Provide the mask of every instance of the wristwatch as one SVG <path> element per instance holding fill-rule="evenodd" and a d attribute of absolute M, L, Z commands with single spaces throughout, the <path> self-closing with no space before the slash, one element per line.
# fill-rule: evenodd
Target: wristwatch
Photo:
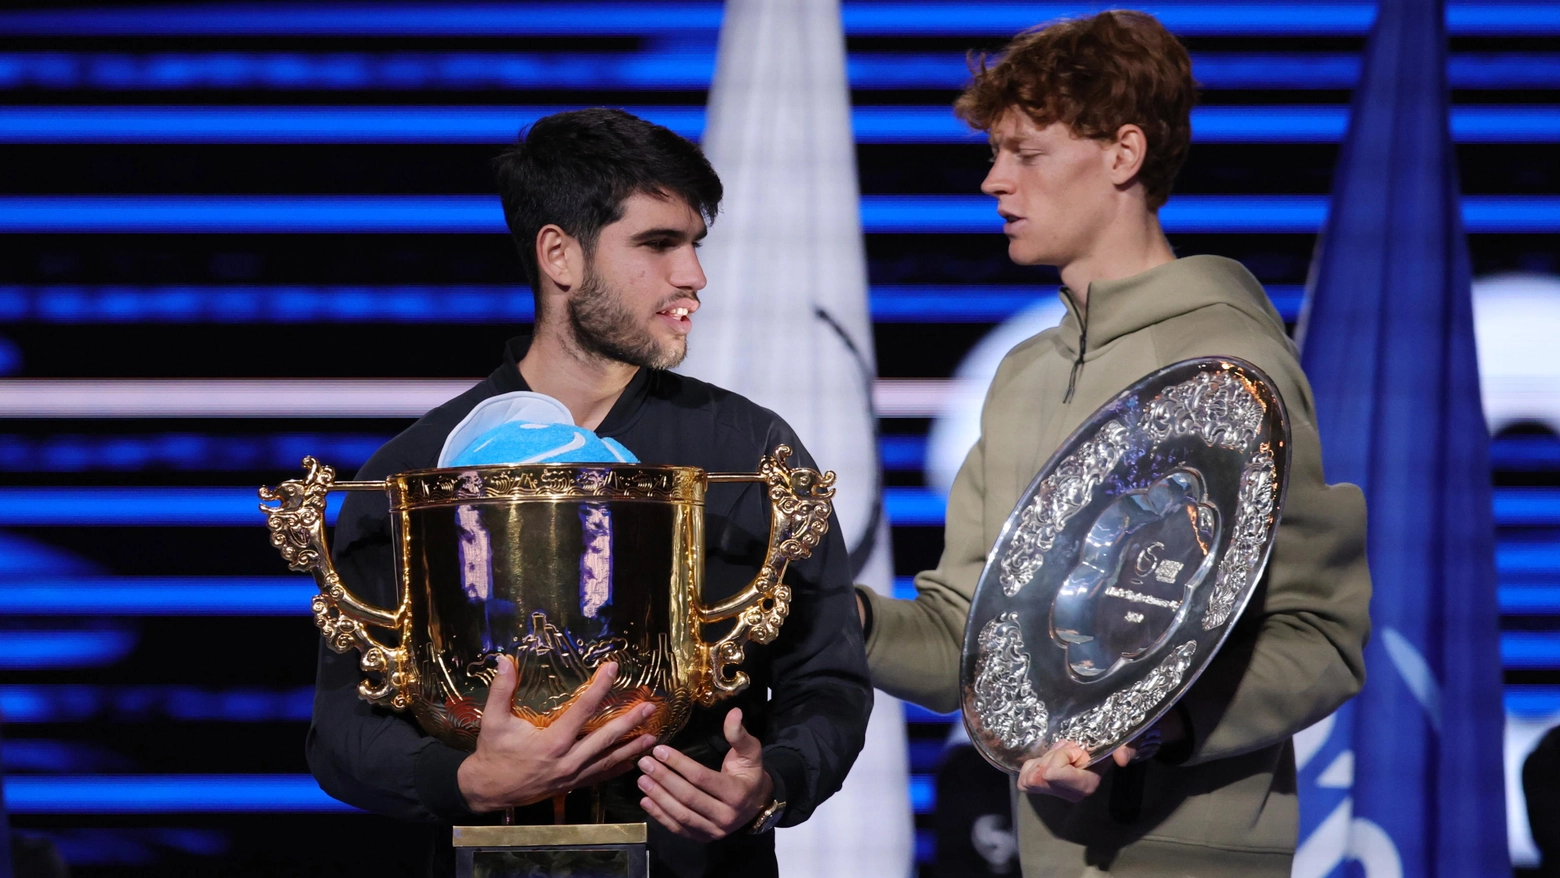
<path fill-rule="evenodd" d="M 749 834 L 761 834 L 773 830 L 780 822 L 787 804 L 784 800 L 775 799 L 757 814 L 748 830 Z"/>

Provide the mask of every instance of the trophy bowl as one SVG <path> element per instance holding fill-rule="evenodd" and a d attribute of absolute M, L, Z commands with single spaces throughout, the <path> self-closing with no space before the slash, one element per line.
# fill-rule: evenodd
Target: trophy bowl
<path fill-rule="evenodd" d="M 1098 761 L 1154 724 L 1196 680 L 1224 643 L 1261 580 L 1279 520 L 1288 476 L 1290 445 L 1287 411 L 1273 381 L 1252 364 L 1234 358 L 1200 358 L 1173 364 L 1140 379 L 1086 419 L 1042 467 L 1004 524 L 977 584 L 965 632 L 961 668 L 962 713 L 973 745 L 991 764 L 1012 774 L 1060 741 L 1073 741 Z"/>
<path fill-rule="evenodd" d="M 789 562 L 807 557 L 827 532 L 835 474 L 784 465 L 792 450 L 780 445 L 752 473 L 722 474 L 691 467 L 620 464 L 496 465 L 411 471 L 373 482 L 335 482 L 334 471 L 305 457 L 306 476 L 261 491 L 271 539 L 293 571 L 312 573 L 321 592 L 312 599 L 313 614 L 328 646 L 340 654 L 359 649 L 365 673 L 358 694 L 370 703 L 412 713 L 424 731 L 455 748 L 473 750 L 499 655 L 513 656 L 519 672 L 512 713 L 544 728 L 576 701 L 601 663 L 617 662 L 618 674 L 608 698 L 584 726 L 587 732 L 647 701 L 658 709 L 627 737 L 648 733 L 665 742 L 682 727 L 695 703 L 707 706 L 745 689 L 750 677 L 739 670 L 745 643 L 774 640 L 788 612 L 791 592 L 782 579 Z M 744 589 L 712 606 L 702 600 L 704 496 L 710 483 L 755 482 L 765 484 L 771 507 L 770 541 L 758 573 Z M 399 604 L 392 608 L 375 607 L 354 595 L 334 569 L 325 532 L 326 496 L 333 490 L 383 491 L 388 495 Z M 719 622 L 730 629 L 711 641 L 704 628 Z"/>

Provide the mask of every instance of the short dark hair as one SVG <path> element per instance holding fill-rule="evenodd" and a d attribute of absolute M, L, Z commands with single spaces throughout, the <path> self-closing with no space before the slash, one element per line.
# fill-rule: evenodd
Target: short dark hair
<path fill-rule="evenodd" d="M 1168 199 L 1175 177 L 1184 163 L 1191 139 L 1190 113 L 1197 97 L 1187 50 L 1157 19 L 1140 11 L 1114 10 L 1079 19 L 1065 20 L 1018 34 L 1003 50 L 993 65 L 984 54 L 971 57 L 973 79 L 954 105 L 955 113 L 974 128 L 989 131 L 1009 109 L 1020 109 L 1040 126 L 1063 122 L 1078 136 L 1111 142 L 1122 125 L 1137 124 L 1145 133 L 1148 148 L 1139 173 L 1150 209 L 1158 209 Z"/>
<path fill-rule="evenodd" d="M 601 107 L 556 113 L 537 120 L 521 138 L 493 161 L 507 223 L 529 280 L 540 304 L 540 280 L 534 245 L 542 227 L 553 223 L 581 242 L 588 256 L 592 253 L 602 228 L 622 218 L 624 201 L 636 194 L 654 194 L 680 198 L 700 213 L 707 224 L 714 220 L 723 192 L 721 182 L 699 147 L 672 131 L 620 110 Z"/>

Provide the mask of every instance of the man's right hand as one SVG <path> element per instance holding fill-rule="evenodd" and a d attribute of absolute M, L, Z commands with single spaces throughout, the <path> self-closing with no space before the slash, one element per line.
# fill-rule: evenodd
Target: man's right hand
<path fill-rule="evenodd" d="M 620 739 L 652 716 L 657 707 L 644 703 L 580 738 L 584 726 L 604 701 L 617 675 L 617 663 L 601 664 L 578 700 L 544 730 L 514 715 L 509 707 L 518 682 L 515 664 L 509 656 L 499 656 L 497 671 L 487 698 L 475 752 L 462 762 L 458 770 L 458 786 L 471 810 L 478 813 L 534 803 L 577 788 L 593 785 L 631 769 L 636 759 L 656 743 L 653 735 L 645 734 L 619 744 Z"/>

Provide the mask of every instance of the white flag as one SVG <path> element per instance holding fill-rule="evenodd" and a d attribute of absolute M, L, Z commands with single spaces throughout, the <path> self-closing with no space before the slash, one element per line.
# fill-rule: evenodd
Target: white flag
<path fill-rule="evenodd" d="M 838 472 L 837 513 L 859 582 L 887 594 L 893 584 L 889 532 L 881 508 L 881 483 L 871 391 L 875 365 L 839 0 L 727 0 L 703 146 L 725 186 L 725 199 L 701 257 L 709 281 L 682 371 L 744 395 L 784 417 L 821 466 Z M 900 703 L 879 692 L 865 746 L 842 789 L 801 826 L 779 830 L 777 838 L 782 875 L 908 877 L 913 869 L 914 847 L 903 714 Z"/>

